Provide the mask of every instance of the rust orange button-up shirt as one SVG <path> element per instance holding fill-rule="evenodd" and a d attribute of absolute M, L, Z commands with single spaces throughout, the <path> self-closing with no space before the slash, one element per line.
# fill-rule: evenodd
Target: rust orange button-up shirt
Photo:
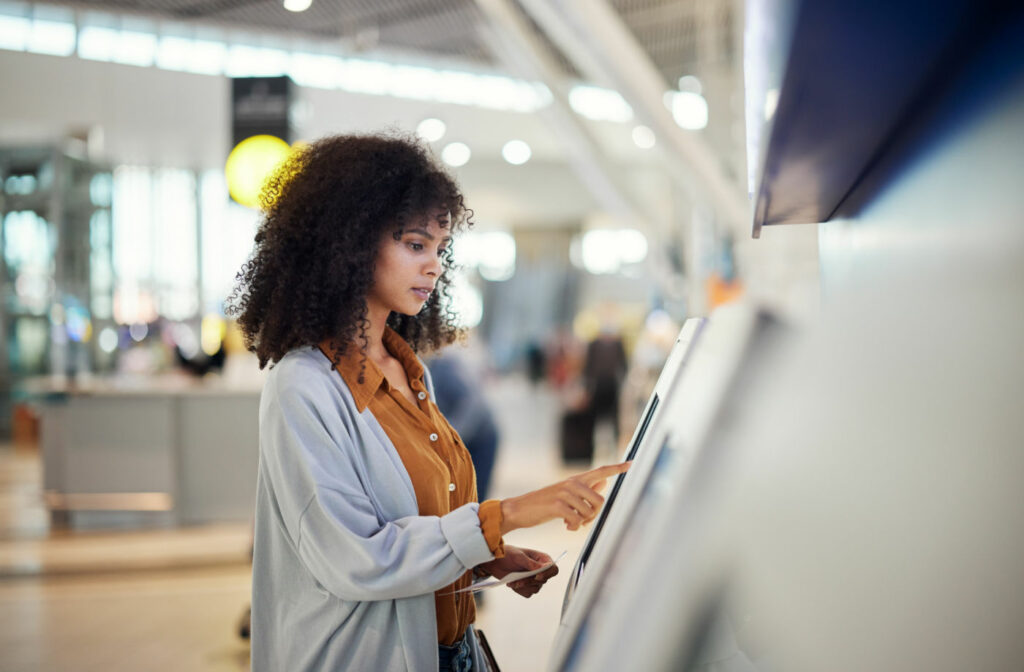
<path fill-rule="evenodd" d="M 362 384 L 358 381 L 363 359 L 362 351 L 352 348 L 339 358 L 335 367 L 347 384 L 360 411 L 369 408 L 395 447 L 411 479 L 415 491 L 420 516 L 442 516 L 467 503 L 477 501 L 475 472 L 469 454 L 457 433 L 444 418 L 426 390 L 423 367 L 408 344 L 393 330 L 386 328 L 382 339 L 389 353 L 401 362 L 418 403 L 414 405 L 390 384 L 378 366 L 366 358 Z M 439 644 L 452 645 L 475 619 L 475 603 L 470 593 L 452 593 L 472 583 L 472 571 L 467 571 L 457 581 L 435 593 Z M 479 512 L 482 532 L 492 552 L 502 558 L 504 551 L 500 530 L 501 520 L 500 501 L 488 500 L 480 505 Z M 328 340 L 320 345 L 326 356 L 332 352 Z"/>

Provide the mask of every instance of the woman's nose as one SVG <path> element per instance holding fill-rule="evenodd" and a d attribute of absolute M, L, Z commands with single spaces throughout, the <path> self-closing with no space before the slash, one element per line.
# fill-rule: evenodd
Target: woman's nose
<path fill-rule="evenodd" d="M 441 256 L 432 256 L 427 268 L 427 274 L 433 277 L 436 277 L 440 275 L 442 268 L 442 261 Z"/>

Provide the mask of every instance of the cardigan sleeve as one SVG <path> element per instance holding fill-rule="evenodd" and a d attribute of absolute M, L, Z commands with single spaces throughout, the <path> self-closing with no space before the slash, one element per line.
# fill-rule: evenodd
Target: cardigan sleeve
<path fill-rule="evenodd" d="M 328 428 L 317 396 L 309 391 L 312 381 L 282 385 L 280 379 L 266 387 L 260 425 L 262 470 L 274 494 L 282 521 L 302 562 L 319 584 L 341 599 L 357 601 L 395 599 L 431 593 L 451 583 L 469 569 L 494 557 L 481 528 L 478 503 L 469 503 L 444 516 L 411 516 L 381 523 L 368 493 L 357 475 L 353 459 L 354 447 L 351 433 Z"/>

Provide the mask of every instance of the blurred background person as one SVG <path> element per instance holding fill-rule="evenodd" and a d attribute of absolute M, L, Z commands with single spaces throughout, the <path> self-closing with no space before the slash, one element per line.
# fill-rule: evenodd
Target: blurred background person
<path fill-rule="evenodd" d="M 613 439 L 617 444 L 619 437 L 619 395 L 621 386 L 627 372 L 627 359 L 622 339 L 615 327 L 609 324 L 603 324 L 600 334 L 587 345 L 582 374 L 584 387 L 587 393 L 589 408 L 595 423 L 608 423 L 611 427 Z"/>
<path fill-rule="evenodd" d="M 487 499 L 500 440 L 499 428 L 483 390 L 483 372 L 473 364 L 465 348 L 456 345 L 449 347 L 427 360 L 427 365 L 432 375 L 437 406 L 458 433 L 470 454 L 476 471 L 477 491 L 481 501 Z"/>

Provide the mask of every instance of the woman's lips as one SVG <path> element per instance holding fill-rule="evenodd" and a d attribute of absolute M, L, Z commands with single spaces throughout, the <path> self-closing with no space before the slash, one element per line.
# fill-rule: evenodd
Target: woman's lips
<path fill-rule="evenodd" d="M 422 302 L 428 300 L 432 290 L 424 288 L 413 288 L 412 290 Z"/>

